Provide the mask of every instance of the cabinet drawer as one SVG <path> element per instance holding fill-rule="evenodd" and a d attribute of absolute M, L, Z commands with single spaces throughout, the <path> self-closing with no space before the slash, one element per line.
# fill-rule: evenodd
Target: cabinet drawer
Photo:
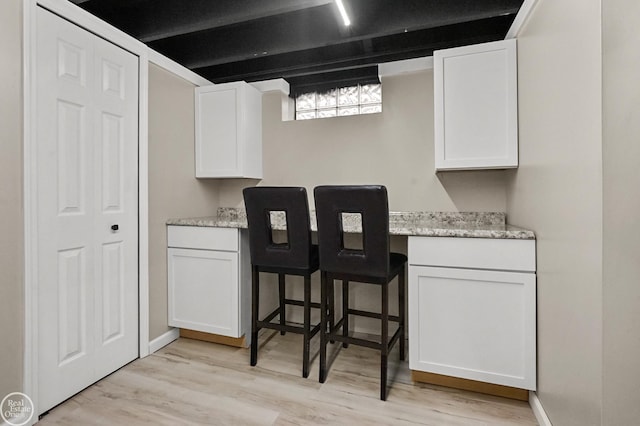
<path fill-rule="evenodd" d="M 535 240 L 497 239 L 469 238 L 441 237 L 408 237 L 408 254 L 409 264 L 414 265 L 502 270 L 535 272 Z"/>
<path fill-rule="evenodd" d="M 168 247 L 198 249 L 228 251 L 238 252 L 238 229 L 232 228 L 198 227 L 194 226 L 168 226 L 167 233 Z"/>

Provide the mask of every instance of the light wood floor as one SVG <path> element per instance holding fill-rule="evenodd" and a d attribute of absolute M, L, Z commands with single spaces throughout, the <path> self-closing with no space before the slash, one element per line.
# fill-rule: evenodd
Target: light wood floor
<path fill-rule="evenodd" d="M 41 425 L 184 425 L 191 424 L 214 425 L 375 425 L 536 425 L 535 417 L 527 403 L 435 386 L 411 383 L 407 362 L 399 363 L 396 350 L 391 354 L 389 395 L 386 402 L 379 401 L 379 354 L 370 349 L 353 346 L 338 351 L 338 344 L 333 345 L 333 362 L 326 383 L 318 383 L 318 358 L 314 358 L 309 379 L 301 378 L 301 336 L 289 333 L 283 337 L 265 329 L 257 367 L 249 367 L 249 350 L 181 338 L 154 354 L 126 366 L 57 407 L 41 420 Z M 312 354 L 317 351 L 318 339 L 313 338 Z"/>

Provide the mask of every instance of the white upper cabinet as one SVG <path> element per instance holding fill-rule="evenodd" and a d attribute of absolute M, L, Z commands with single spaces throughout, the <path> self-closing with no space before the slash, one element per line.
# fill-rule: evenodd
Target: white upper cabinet
<path fill-rule="evenodd" d="M 518 166 L 517 82 L 517 62 L 516 39 L 500 41 L 449 49 L 434 52 L 435 144 L 435 170 L 490 169 L 514 168 Z"/>
<path fill-rule="evenodd" d="M 195 112 L 196 142 L 195 157 L 197 178 L 262 178 L 262 92 L 243 81 L 195 88 Z"/>

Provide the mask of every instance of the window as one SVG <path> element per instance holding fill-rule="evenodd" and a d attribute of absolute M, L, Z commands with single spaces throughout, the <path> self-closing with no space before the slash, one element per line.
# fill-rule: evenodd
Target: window
<path fill-rule="evenodd" d="M 301 120 L 341 116 L 376 113 L 382 112 L 382 89 L 381 84 L 367 84 L 333 89 L 323 93 L 319 93 L 313 92 L 300 95 L 296 98 L 296 120 Z"/>

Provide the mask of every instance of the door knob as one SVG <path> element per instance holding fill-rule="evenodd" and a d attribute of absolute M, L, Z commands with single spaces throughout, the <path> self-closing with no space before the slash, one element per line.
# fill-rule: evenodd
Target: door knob
<path fill-rule="evenodd" d="M 116 231 L 120 230 L 119 229 L 119 225 L 117 224 L 115 224 L 111 226 L 111 230 Z"/>

